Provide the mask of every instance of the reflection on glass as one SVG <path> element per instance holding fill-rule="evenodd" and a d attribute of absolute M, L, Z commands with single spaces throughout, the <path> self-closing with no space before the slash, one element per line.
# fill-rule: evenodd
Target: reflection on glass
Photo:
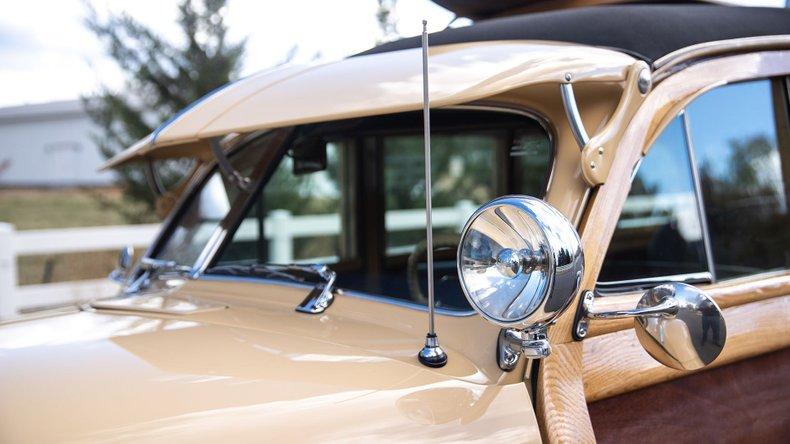
<path fill-rule="evenodd" d="M 623 208 L 599 278 L 600 282 L 608 282 L 649 278 L 707 271 L 701 227 L 694 190 L 692 172 L 681 120 L 677 117 L 655 142 L 644 159 L 632 183 L 631 190 Z"/>
<path fill-rule="evenodd" d="M 208 272 L 245 274 L 256 275 L 250 264 L 302 262 L 328 264 L 337 272 L 337 288 L 422 304 L 426 304 L 427 270 L 426 266 L 422 113 L 403 113 L 298 127 L 294 131 L 295 136 L 286 156 L 275 160 L 274 172 L 264 185 L 259 198 L 248 208 L 239 228 Z M 438 110 L 432 114 L 434 234 L 435 253 L 434 280 L 437 307 L 466 311 L 470 309 L 457 280 L 456 252 L 462 226 L 479 205 L 503 194 L 520 193 L 543 197 L 546 178 L 552 163 L 550 141 L 544 129 L 536 121 L 517 114 L 461 110 Z"/>
<path fill-rule="evenodd" d="M 339 142 L 330 142 L 325 144 L 326 154 L 326 167 L 317 171 L 305 172 L 294 170 L 294 158 L 289 155 L 284 156 L 265 186 L 261 195 L 234 234 L 232 241 L 224 252 L 218 264 L 226 264 L 243 262 L 288 264 L 293 263 L 315 263 L 332 264 L 351 255 L 349 244 L 345 240 L 352 234 L 341 228 L 342 217 L 350 211 L 343 196 L 343 184 L 348 173 L 345 160 L 347 153 L 346 144 Z"/>
<path fill-rule="evenodd" d="M 707 93 L 694 101 L 688 108 L 692 138 L 698 162 L 706 212 L 712 244 L 714 264 L 718 278 L 734 277 L 772 269 L 787 268 L 790 264 L 790 219 L 788 215 L 788 175 L 790 171 L 790 145 L 788 141 L 787 94 L 779 81 L 762 80 L 720 87 Z"/>
<path fill-rule="evenodd" d="M 454 135 L 438 134 L 432 136 L 432 178 L 434 222 L 434 232 L 437 236 L 450 235 L 456 240 L 463 221 L 481 204 L 495 197 L 496 177 L 495 163 L 497 150 L 504 141 L 505 132 Z M 383 141 L 386 215 L 385 214 L 386 248 L 389 255 L 410 253 L 416 244 L 425 238 L 425 185 L 423 169 L 424 156 L 422 135 L 387 136 Z M 404 216 L 413 212 L 412 223 L 403 223 Z"/>

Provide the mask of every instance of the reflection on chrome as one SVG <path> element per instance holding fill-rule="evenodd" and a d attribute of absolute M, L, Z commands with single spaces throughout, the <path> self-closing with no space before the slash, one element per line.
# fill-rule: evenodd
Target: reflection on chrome
<path fill-rule="evenodd" d="M 541 200 L 526 196 L 506 196 L 487 203 L 474 213 L 464 228 L 458 254 L 458 270 L 463 290 L 471 305 L 490 321 L 504 327 L 517 326 L 525 327 L 548 322 L 561 311 L 575 294 L 583 266 L 582 252 L 578 236 L 568 221 L 557 211 Z"/>
<path fill-rule="evenodd" d="M 635 308 L 631 310 L 599 311 L 594 306 L 594 294 L 588 291 L 583 298 L 580 318 L 576 327 L 576 334 L 582 338 L 586 335 L 588 319 L 606 319 L 633 318 L 637 337 L 645 350 L 656 360 L 669 367 L 680 370 L 697 370 L 711 363 L 719 356 L 726 342 L 726 326 L 721 310 L 709 296 L 693 286 L 680 283 L 669 283 L 652 288 L 645 292 Z"/>
<path fill-rule="evenodd" d="M 578 290 L 584 266 L 580 239 L 570 222 L 556 210 L 542 200 L 527 196 L 504 196 L 485 204 L 472 215 L 463 230 L 458 252 L 458 271 L 463 291 L 471 306 L 489 321 L 504 328 L 498 339 L 498 364 L 504 371 L 514 370 L 522 354 L 533 360 L 549 356 L 550 350 L 545 327 L 565 309 Z"/>

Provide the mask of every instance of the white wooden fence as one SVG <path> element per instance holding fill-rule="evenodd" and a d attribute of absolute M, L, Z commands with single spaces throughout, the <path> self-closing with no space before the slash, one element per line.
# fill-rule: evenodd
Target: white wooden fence
<path fill-rule="evenodd" d="M 12 225 L 0 222 L 0 320 L 16 317 L 20 312 L 31 308 L 84 302 L 99 295 L 110 295 L 119 288 L 108 279 L 21 286 L 17 285 L 17 256 L 117 250 L 125 246 L 145 247 L 151 243 L 160 228 L 158 224 L 20 231 L 15 231 Z M 341 229 L 341 218 L 337 214 L 293 216 L 284 209 L 271 211 L 265 222 L 266 236 L 269 241 L 269 257 L 272 262 L 281 263 L 297 262 L 307 258 L 294 258 L 293 240 L 297 238 L 337 235 Z M 664 196 L 629 198 L 622 213 L 631 217 L 622 217 L 619 224 L 622 228 L 659 225 L 675 218 L 684 237 L 695 238 L 699 236 L 693 194 L 684 193 Z M 433 209 L 434 227 L 455 227 L 459 230 L 477 206 L 470 201 L 464 200 L 451 207 Z M 424 209 L 409 209 L 387 212 L 385 218 L 388 231 L 406 231 L 424 227 Z M 252 240 L 257 237 L 256 220 L 244 220 L 235 239 Z M 392 251 L 407 252 L 411 246 L 395 247 Z"/>
<path fill-rule="evenodd" d="M 38 307 L 82 302 L 102 294 L 109 295 L 118 287 L 107 279 L 23 286 L 17 286 L 17 260 L 18 256 L 118 250 L 127 245 L 138 247 L 145 247 L 151 243 L 159 228 L 159 224 L 145 225 L 113 226 L 43 230 L 15 231 L 13 225 L 0 222 L 0 319 L 8 319 L 17 316 L 20 310 Z"/>
<path fill-rule="evenodd" d="M 17 263 L 18 256 L 118 250 L 125 246 L 145 247 L 151 243 L 160 228 L 158 224 L 147 225 L 114 226 L 45 230 L 15 231 L 13 225 L 0 222 L 0 320 L 14 318 L 22 311 L 34 308 L 84 302 L 100 295 L 110 295 L 119 288 L 108 279 L 17 286 Z M 286 210 L 275 210 L 270 213 L 265 222 L 266 236 L 269 241 L 269 257 L 272 262 L 289 263 L 294 261 L 293 240 L 297 238 L 337 235 L 342 226 L 337 214 L 293 216 Z M 470 201 L 464 200 L 449 208 L 433 208 L 433 219 L 435 227 L 460 227 L 477 207 Z M 418 229 L 424 227 L 424 209 L 389 211 L 386 216 L 387 228 L 392 231 Z M 257 234 L 254 218 L 243 221 L 235 239 L 254 240 Z"/>

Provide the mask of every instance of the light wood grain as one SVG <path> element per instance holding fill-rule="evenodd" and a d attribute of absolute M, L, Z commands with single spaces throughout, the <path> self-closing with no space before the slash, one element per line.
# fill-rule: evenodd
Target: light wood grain
<path fill-rule="evenodd" d="M 637 160 L 648 150 L 653 140 L 673 117 L 692 100 L 717 85 L 749 79 L 781 75 L 790 71 L 790 51 L 767 51 L 723 57 L 698 63 L 677 73 L 658 84 L 641 105 L 632 119 L 627 123 L 628 127 L 617 145 L 616 152 L 604 184 L 595 189 L 579 226 L 585 257 L 585 271 L 581 286 L 583 290 L 594 288 L 613 233 L 631 185 L 630 177 Z M 582 292 L 578 293 L 569 310 L 559 317 L 549 334 L 553 343 L 563 343 L 573 341 L 572 335 L 576 308 Z"/>
<path fill-rule="evenodd" d="M 638 341 L 632 329 L 583 340 L 584 391 L 586 399 L 590 402 L 609 397 L 680 377 L 692 373 L 671 369 L 657 362 L 644 351 Z M 727 340 L 721 355 L 708 368 L 722 365 L 784 348 L 790 346 L 790 296 L 783 296 L 723 310 L 727 328 Z"/>
<path fill-rule="evenodd" d="M 552 354 L 540 362 L 537 381 L 537 394 L 536 411 L 543 441 L 547 443 L 582 443 L 595 442 L 595 439 L 587 408 L 582 380 L 582 343 L 570 343 L 552 347 Z"/>
<path fill-rule="evenodd" d="M 790 270 L 778 273 L 755 275 L 748 278 L 728 281 L 710 285 L 699 286 L 700 288 L 716 301 L 719 307 L 723 309 L 768 299 L 790 295 Z M 642 291 L 629 293 L 597 297 L 595 303 L 596 309 L 605 310 L 616 310 L 633 309 L 642 295 Z M 602 320 L 590 320 L 587 338 L 632 328 L 634 320 L 628 319 Z"/>

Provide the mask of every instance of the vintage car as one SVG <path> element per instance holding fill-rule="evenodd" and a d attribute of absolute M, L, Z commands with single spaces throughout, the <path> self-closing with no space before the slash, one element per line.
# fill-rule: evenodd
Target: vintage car
<path fill-rule="evenodd" d="M 190 178 L 162 198 L 176 201 L 156 241 L 135 264 L 127 249 L 112 277 L 124 285 L 119 295 L 101 295 L 83 307 L 44 313 L 0 326 L 0 442 L 185 442 L 349 441 L 652 442 L 786 442 L 790 427 L 790 123 L 787 100 L 790 71 L 790 10 L 702 5 L 616 5 L 513 15 L 429 35 L 428 77 L 423 76 L 420 37 L 395 41 L 340 61 L 277 68 L 236 81 L 202 99 L 106 164 L 108 168 L 146 162 L 157 190 L 156 163 L 187 157 L 197 161 Z M 424 181 L 423 80 L 430 86 L 431 181 Z M 426 242 L 426 188 L 430 189 L 433 240 Z"/>

